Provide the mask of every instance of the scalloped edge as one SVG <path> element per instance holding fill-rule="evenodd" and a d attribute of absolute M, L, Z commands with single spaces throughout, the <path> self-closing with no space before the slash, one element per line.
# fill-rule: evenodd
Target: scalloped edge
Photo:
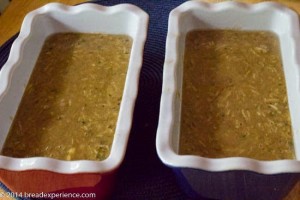
<path fill-rule="evenodd" d="M 178 37 L 180 33 L 178 22 L 181 14 L 183 15 L 192 10 L 215 13 L 220 11 L 233 10 L 241 12 L 255 12 L 267 9 L 271 9 L 275 12 L 279 12 L 289 17 L 290 22 L 293 26 L 294 29 L 290 33 L 293 40 L 294 44 L 291 48 L 295 49 L 292 57 L 294 65 L 297 66 L 298 74 L 298 80 L 300 76 L 299 71 L 300 63 L 296 56 L 300 54 L 299 46 L 296 45 L 300 38 L 299 33 L 299 26 L 298 15 L 293 11 L 275 2 L 265 2 L 254 4 L 248 4 L 237 2 L 205 3 L 204 2 L 189 1 L 184 3 L 172 10 L 169 16 L 169 23 L 166 46 L 166 53 L 163 76 L 163 84 L 160 108 L 159 121 L 157 132 L 156 145 L 158 155 L 162 162 L 170 167 L 181 168 L 190 168 L 214 172 L 220 172 L 236 170 L 245 170 L 263 174 L 295 173 L 300 171 L 300 162 L 297 160 L 285 160 L 263 161 L 241 157 L 215 158 L 207 158 L 199 156 L 189 155 L 180 155 L 176 153 L 172 144 L 172 135 L 174 124 L 174 113 L 176 93 L 177 88 L 176 83 L 176 69 L 178 61 Z M 299 150 L 300 150 L 299 143 L 295 138 L 299 138 L 300 130 L 296 129 L 293 130 L 296 156 L 298 160 L 300 156 Z M 299 92 L 299 79 L 297 83 L 297 92 Z"/>
<path fill-rule="evenodd" d="M 49 15 L 56 13 L 62 13 L 65 15 L 79 15 L 85 11 L 92 11 L 102 13 L 100 14 L 114 15 L 124 11 L 131 15 L 133 14 L 138 20 L 137 24 L 139 28 L 136 35 L 133 39 L 133 41 L 126 79 L 117 125 L 117 129 L 114 137 L 111 152 L 108 158 L 102 161 L 90 161 L 86 160 L 70 161 L 65 161 L 44 157 L 20 158 L 14 158 L 0 155 L 0 168 L 13 171 L 36 170 L 44 170 L 53 172 L 66 174 L 83 173 L 102 173 L 111 172 L 117 169 L 120 165 L 124 158 L 132 122 L 134 108 L 138 90 L 140 70 L 142 66 L 144 45 L 146 40 L 149 18 L 148 14 L 140 8 L 131 4 L 120 4 L 109 7 L 91 3 L 87 3 L 74 6 L 70 6 L 59 3 L 50 3 L 27 14 L 24 19 L 19 35 L 16 39 L 13 44 L 7 61 L 0 72 L 0 102 L 9 90 L 11 78 L 21 59 L 23 48 L 33 29 L 34 20 L 40 16 Z M 119 120 L 122 114 L 124 119 L 125 112 L 127 119 Z"/>

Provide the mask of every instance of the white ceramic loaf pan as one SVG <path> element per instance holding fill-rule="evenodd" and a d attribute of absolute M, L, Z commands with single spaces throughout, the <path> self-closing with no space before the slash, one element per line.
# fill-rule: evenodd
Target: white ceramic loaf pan
<path fill-rule="evenodd" d="M 68 6 L 56 3 L 51 3 L 29 13 L 24 19 L 19 36 L 12 45 L 11 51 L 8 60 L 1 70 L 0 77 L 0 150 L 4 143 L 21 99 L 44 42 L 49 35 L 62 32 L 98 33 L 115 34 L 122 34 L 130 36 L 133 40 L 125 85 L 114 137 L 111 152 L 108 158 L 102 161 L 90 161 L 86 160 L 72 161 L 64 161 L 43 157 L 21 158 L 16 158 L 0 156 L 0 179 L 15 192 L 47 192 L 67 190 L 71 188 L 86 188 L 90 191 L 95 189 L 97 193 L 97 199 L 104 197 L 111 189 L 113 178 L 125 155 L 127 144 L 132 122 L 134 108 L 138 90 L 139 77 L 142 64 L 144 43 L 146 39 L 148 23 L 148 15 L 142 10 L 134 5 L 126 4 L 121 4 L 110 7 L 105 7 L 100 5 L 89 3 L 76 6 Z"/>
<path fill-rule="evenodd" d="M 267 2 L 255 4 L 246 4 L 234 2 L 227 2 L 212 4 L 196 1 L 187 1 L 170 12 L 166 47 L 166 51 L 163 75 L 163 83 L 158 130 L 156 144 L 158 154 L 163 163 L 173 168 L 185 190 L 192 196 L 196 197 L 203 196 L 218 199 L 274 199 L 283 194 L 278 192 L 292 183 L 291 179 L 296 177 L 295 173 L 300 172 L 300 84 L 300 40 L 298 15 L 293 11 L 277 3 Z M 184 70 L 183 64 L 185 37 L 188 32 L 198 29 L 233 29 L 249 31 L 271 31 L 279 37 L 283 67 L 287 88 L 289 109 L 291 116 L 293 138 L 296 160 L 283 160 L 263 161 L 242 157 L 231 157 L 214 159 L 193 155 L 179 155 L 178 150 L 179 146 L 182 80 Z"/>

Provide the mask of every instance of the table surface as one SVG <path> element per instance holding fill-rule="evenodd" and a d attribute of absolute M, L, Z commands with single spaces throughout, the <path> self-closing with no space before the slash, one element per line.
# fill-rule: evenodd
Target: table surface
<path fill-rule="evenodd" d="M 44 5 L 51 2 L 60 2 L 68 5 L 72 5 L 80 3 L 85 2 L 84 0 L 32 0 L 28 1 L 22 0 L 12 0 L 9 5 L 0 16 L 0 46 L 19 31 L 24 17 L 28 12 Z M 300 0 L 274 0 L 274 2 L 279 2 L 283 4 L 300 13 Z M 300 180 L 290 192 L 283 200 L 298 200 L 300 197 Z M 238 0 L 236 1 L 251 3 L 261 2 L 265 0 Z M 226 0 L 204 0 L 207 2 L 221 2 Z M 0 194 L 2 191 L 0 187 Z M 9 199 L 8 197 L 3 199 Z"/>

